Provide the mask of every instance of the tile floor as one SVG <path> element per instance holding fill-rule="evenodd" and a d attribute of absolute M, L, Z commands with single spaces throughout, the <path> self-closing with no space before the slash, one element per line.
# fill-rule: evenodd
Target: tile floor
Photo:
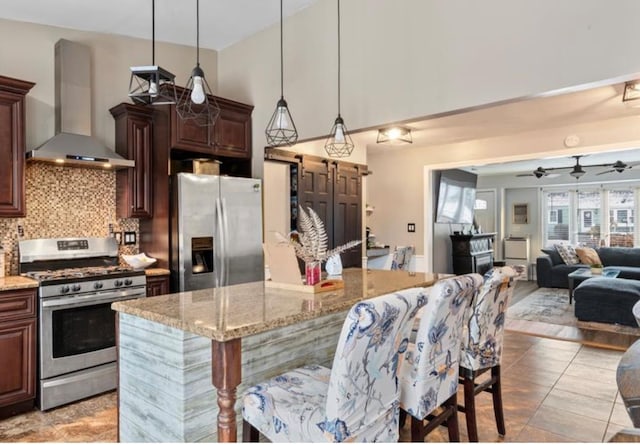
<path fill-rule="evenodd" d="M 569 342 L 506 332 L 503 362 L 503 395 L 507 433 L 503 439 L 496 433 L 490 394 L 484 393 L 477 396 L 479 439 L 483 442 L 600 442 L 608 440 L 613 434 L 623 428 L 632 426 L 617 392 L 615 374 L 622 352 L 591 347 Z M 116 401 L 115 392 L 103 395 L 43 413 L 36 410 L 26 414 L 0 421 L 0 442 L 114 442 L 116 438 Z M 448 441 L 446 428 L 439 428 L 427 437 L 428 442 Z M 466 442 L 467 436 L 464 415 L 460 414 L 461 439 Z M 401 441 L 410 441 L 409 424 L 401 432 Z"/>

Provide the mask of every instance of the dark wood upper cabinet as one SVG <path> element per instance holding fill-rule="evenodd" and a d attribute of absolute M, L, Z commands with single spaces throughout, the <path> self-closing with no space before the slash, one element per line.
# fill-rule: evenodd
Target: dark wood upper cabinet
<path fill-rule="evenodd" d="M 252 129 L 251 114 L 254 106 L 252 106 L 221 98 L 216 98 L 220 107 L 220 115 L 213 129 L 216 155 L 243 158 L 251 158 L 252 143 Z"/>
<path fill-rule="evenodd" d="M 116 192 L 117 196 L 116 211 L 117 216 L 123 218 L 151 218 L 153 214 L 153 109 L 145 106 L 123 103 L 109 110 L 116 121 L 116 152 L 124 157 L 135 161 L 135 167 L 116 171 Z"/>
<path fill-rule="evenodd" d="M 247 159 L 251 158 L 252 141 L 251 136 L 251 115 L 253 106 L 218 97 L 209 97 L 216 101 L 220 109 L 220 115 L 213 126 L 199 126 L 191 120 L 184 120 L 179 117 L 174 106 L 170 106 L 170 120 L 171 124 L 170 139 L 170 148 L 208 155 Z M 182 94 L 183 89 L 178 87 L 178 97 Z"/>
<path fill-rule="evenodd" d="M 36 83 L 0 76 L 0 166 L 2 166 L 2 174 L 0 174 L 0 217 L 25 217 L 25 179 L 24 175 L 25 163 L 25 96 Z"/>

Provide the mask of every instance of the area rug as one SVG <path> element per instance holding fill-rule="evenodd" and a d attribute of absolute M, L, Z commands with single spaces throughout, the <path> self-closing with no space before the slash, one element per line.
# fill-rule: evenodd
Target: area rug
<path fill-rule="evenodd" d="M 568 289 L 550 288 L 539 288 L 508 309 L 505 324 L 505 330 L 544 337 L 553 338 L 618 349 L 625 349 L 638 339 L 640 339 L 640 328 L 626 326 L 614 324 L 578 321 L 574 316 L 574 304 L 568 305 Z"/>

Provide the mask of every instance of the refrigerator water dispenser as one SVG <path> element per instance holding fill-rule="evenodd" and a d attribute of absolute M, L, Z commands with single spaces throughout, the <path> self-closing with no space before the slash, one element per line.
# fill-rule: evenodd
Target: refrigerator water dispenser
<path fill-rule="evenodd" d="M 213 271 L 213 237 L 195 237 L 191 239 L 192 263 L 192 273 L 195 274 L 208 273 Z"/>

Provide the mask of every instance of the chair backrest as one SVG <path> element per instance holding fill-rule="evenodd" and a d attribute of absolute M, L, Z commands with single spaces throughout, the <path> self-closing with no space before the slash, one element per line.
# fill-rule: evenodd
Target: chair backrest
<path fill-rule="evenodd" d="M 391 266 L 391 270 L 409 270 L 410 263 L 414 252 L 414 246 L 397 246 L 393 254 Z"/>
<path fill-rule="evenodd" d="M 459 370 L 459 361 L 462 332 L 468 306 L 482 284 L 482 277 L 478 274 L 468 274 L 439 281 L 431 288 L 427 301 L 420 313 L 420 320 L 416 336 L 415 345 L 411 345 L 401 360 L 401 366 L 408 369 L 402 369 L 400 374 L 402 379 L 401 406 L 415 418 L 422 419 L 448 399 L 457 391 Z"/>
<path fill-rule="evenodd" d="M 334 359 L 326 402 L 326 420 L 321 427 L 329 441 L 344 441 L 353 436 L 359 441 L 373 440 L 380 433 L 385 441 L 398 434 L 398 406 L 399 392 L 397 380 L 398 355 L 406 348 L 413 319 L 426 300 L 424 288 L 414 288 L 363 301 L 353 306 L 349 312 L 342 329 Z M 366 431 L 366 436 L 361 435 Z"/>
<path fill-rule="evenodd" d="M 464 368 L 470 370 L 477 370 L 492 367 L 500 364 L 502 350 L 505 320 L 507 307 L 515 285 L 513 278 L 517 273 L 513 267 L 506 266 L 492 269 L 485 274 L 483 285 L 469 308 L 467 326 L 462 344 L 460 365 Z"/>

